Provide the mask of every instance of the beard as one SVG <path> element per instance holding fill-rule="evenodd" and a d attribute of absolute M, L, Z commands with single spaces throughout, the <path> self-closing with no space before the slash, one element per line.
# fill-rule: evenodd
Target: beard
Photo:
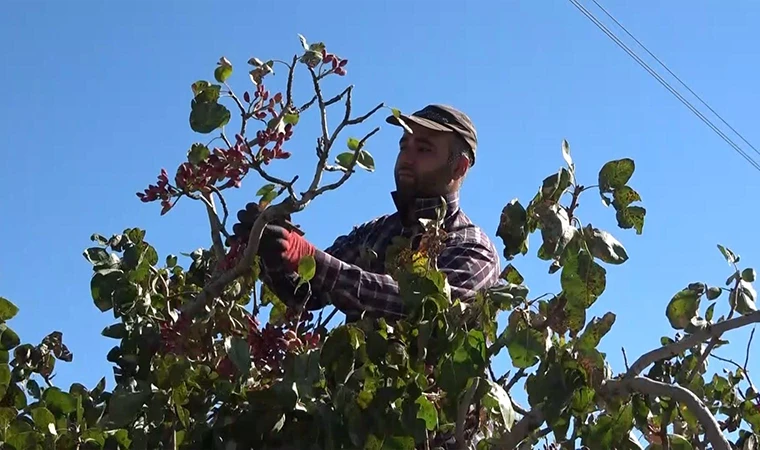
<path fill-rule="evenodd" d="M 453 169 L 446 164 L 435 170 L 421 174 L 410 168 L 399 167 L 394 171 L 394 175 L 397 192 L 406 198 L 420 198 L 440 196 L 447 192 L 452 179 Z"/>

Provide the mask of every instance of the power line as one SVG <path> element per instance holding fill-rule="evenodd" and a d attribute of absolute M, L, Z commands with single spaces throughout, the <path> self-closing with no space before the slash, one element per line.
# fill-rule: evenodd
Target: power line
<path fill-rule="evenodd" d="M 703 104 L 748 145 L 760 156 L 760 152 L 747 139 L 735 129 L 718 113 L 711 107 L 696 93 L 683 81 L 674 73 L 669 69 L 667 65 L 656 56 L 642 43 L 624 26 L 596 0 L 591 0 L 599 8 L 625 32 L 630 37 L 664 68 L 671 75 L 679 82 L 693 95 Z"/>
<path fill-rule="evenodd" d="M 569 0 L 570 2 L 620 47 L 651 75 L 675 96 L 717 134 L 752 165 L 756 170 L 760 171 L 760 164 L 753 159 L 748 155 L 744 151 L 702 114 L 687 100 L 682 96 L 666 81 L 616 36 L 590 12 L 576 0 Z"/>

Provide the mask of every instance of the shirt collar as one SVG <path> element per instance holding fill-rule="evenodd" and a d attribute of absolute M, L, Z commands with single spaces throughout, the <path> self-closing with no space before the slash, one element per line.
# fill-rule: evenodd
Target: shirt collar
<path fill-rule="evenodd" d="M 437 218 L 437 209 L 445 202 L 446 206 L 446 210 L 444 219 L 448 219 L 459 210 L 459 192 L 454 192 L 438 197 L 419 197 L 409 200 L 403 199 L 396 190 L 391 193 L 395 205 L 404 225 L 410 224 L 420 218 L 433 219 Z"/>

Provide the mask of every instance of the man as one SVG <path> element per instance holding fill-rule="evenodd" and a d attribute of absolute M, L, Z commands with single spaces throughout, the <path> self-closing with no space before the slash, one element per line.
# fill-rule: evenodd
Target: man
<path fill-rule="evenodd" d="M 410 116 L 402 115 L 402 119 L 412 132 L 405 131 L 400 141 L 400 149 L 395 166 L 396 190 L 392 194 L 397 211 L 362 224 L 347 235 L 338 237 L 332 245 L 324 251 L 317 249 L 299 234 L 277 225 L 269 224 L 263 236 L 259 252 L 262 263 L 262 279 L 283 301 L 291 305 L 303 304 L 303 295 L 311 288 L 311 297 L 305 306 L 313 310 L 332 304 L 346 314 L 348 322 L 358 319 L 362 313 L 375 317 L 398 318 L 404 315 L 403 301 L 399 294 L 398 284 L 386 273 L 384 265 L 386 250 L 395 235 L 409 237 L 419 231 L 416 218 L 434 218 L 443 198 L 446 206 L 444 225 L 447 235 L 445 246 L 438 259 L 438 267 L 447 277 L 452 290 L 452 297 L 465 301 L 479 291 L 496 283 L 500 273 L 498 253 L 489 237 L 464 214 L 459 205 L 459 190 L 469 169 L 474 165 L 477 145 L 476 130 L 467 115 L 447 105 L 429 105 Z M 316 273 L 307 287 L 303 286 L 296 292 L 298 276 L 296 271 L 299 260 L 306 255 L 313 255 L 316 262 Z M 234 227 L 235 236 L 247 236 L 258 214 L 257 204 L 252 203 L 238 213 L 239 223 Z M 389 116 L 385 121 L 396 126 L 403 126 L 395 116 Z M 369 248 L 377 258 L 363 258 Z"/>

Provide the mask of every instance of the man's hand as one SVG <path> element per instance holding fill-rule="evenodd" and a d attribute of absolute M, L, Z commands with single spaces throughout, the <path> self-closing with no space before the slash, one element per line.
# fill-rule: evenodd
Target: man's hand
<path fill-rule="evenodd" d="M 266 266 L 273 269 L 284 268 L 290 271 L 296 271 L 300 260 L 303 256 L 315 254 L 315 247 L 302 237 L 302 232 L 290 223 L 289 215 L 284 221 L 280 220 L 267 225 L 262 235 L 259 245 L 258 255 L 263 259 Z M 251 202 L 237 213 L 238 222 L 233 227 L 233 234 L 232 239 L 239 242 L 246 242 L 255 221 L 261 213 L 261 209 L 257 203 Z M 231 244 L 228 239 L 227 245 Z"/>

